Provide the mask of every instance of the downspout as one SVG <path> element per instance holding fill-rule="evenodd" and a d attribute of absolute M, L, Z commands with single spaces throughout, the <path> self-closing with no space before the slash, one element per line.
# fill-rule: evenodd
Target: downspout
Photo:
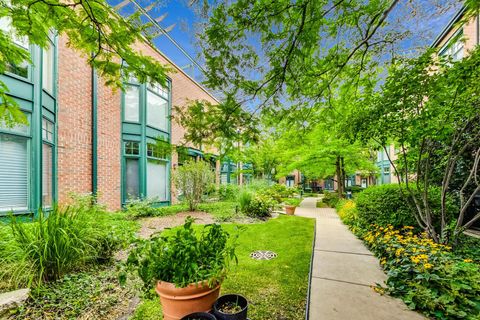
<path fill-rule="evenodd" d="M 96 71 L 94 67 L 92 67 L 91 80 L 92 88 L 91 93 L 91 97 L 92 109 L 91 107 L 92 115 L 91 113 L 92 123 L 91 137 L 92 143 L 92 157 L 91 161 L 92 167 L 92 194 L 96 202 L 97 190 L 97 176 L 98 172 L 97 163 L 97 120 L 98 122 L 97 115 L 97 106 L 98 108 L 97 101 L 97 76 Z"/>
<path fill-rule="evenodd" d="M 478 13 L 477 16 L 477 33 L 476 31 L 477 35 L 477 45 L 479 45 L 480 43 L 480 13 Z"/>

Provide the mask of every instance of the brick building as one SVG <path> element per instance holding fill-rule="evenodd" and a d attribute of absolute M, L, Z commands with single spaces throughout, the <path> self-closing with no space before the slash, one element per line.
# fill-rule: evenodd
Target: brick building
<path fill-rule="evenodd" d="M 189 158 L 199 159 L 204 152 L 188 144 L 184 145 L 185 154 L 166 154 L 158 148 L 157 140 L 167 141 L 174 145 L 183 145 L 184 128 L 171 121 L 172 106 L 186 107 L 189 101 L 199 99 L 217 103 L 216 98 L 178 67 L 157 49 L 146 43 L 139 44 L 138 48 L 143 54 L 151 56 L 175 70 L 169 74 L 168 87 L 154 86 L 138 83 L 133 79 L 127 84 L 125 91 L 113 90 L 105 85 L 83 58 L 67 46 L 67 38 L 52 36 L 49 49 L 44 50 L 21 39 L 15 39 L 16 44 L 30 51 L 33 63 L 13 67 L 0 77 L 8 86 L 10 96 L 16 100 L 27 117 L 30 124 L 13 127 L 0 126 L 0 214 L 12 211 L 16 213 L 31 213 L 42 207 L 49 207 L 55 202 L 63 203 L 68 202 L 72 193 L 80 194 L 97 193 L 99 202 L 114 210 L 120 209 L 130 197 L 145 197 L 158 199 L 159 204 L 168 204 L 175 200 L 175 193 L 171 184 L 171 172 Z M 220 183 L 220 163 L 213 158 L 211 167 L 217 171 L 217 182 Z M 5 31 L 11 30 L 8 21 L 0 21 L 0 27 Z"/>

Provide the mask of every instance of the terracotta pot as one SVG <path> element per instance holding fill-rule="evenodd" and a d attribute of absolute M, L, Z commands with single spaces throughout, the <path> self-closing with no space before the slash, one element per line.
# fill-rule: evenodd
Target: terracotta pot
<path fill-rule="evenodd" d="M 296 206 L 286 205 L 285 206 L 286 214 L 289 215 L 294 215 L 295 210 Z"/>
<path fill-rule="evenodd" d="M 156 292 L 160 297 L 163 313 L 163 320 L 179 320 L 188 315 L 195 312 L 209 312 L 219 295 L 220 289 L 220 284 L 213 288 L 208 287 L 207 283 L 200 282 L 190 285 L 184 288 L 176 288 L 173 283 L 157 281 Z"/>

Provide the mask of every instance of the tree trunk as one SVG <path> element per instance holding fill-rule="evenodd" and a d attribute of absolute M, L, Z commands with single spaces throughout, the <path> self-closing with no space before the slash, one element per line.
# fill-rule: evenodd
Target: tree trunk
<path fill-rule="evenodd" d="M 335 165 L 336 165 L 337 186 L 337 191 L 341 199 L 343 196 L 344 191 L 343 184 L 344 186 L 344 181 L 342 181 L 342 170 L 341 165 L 340 156 L 337 156 Z"/>

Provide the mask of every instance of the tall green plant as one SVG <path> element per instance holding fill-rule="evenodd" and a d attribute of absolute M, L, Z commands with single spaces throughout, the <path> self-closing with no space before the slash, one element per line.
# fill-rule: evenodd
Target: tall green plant
<path fill-rule="evenodd" d="M 56 207 L 47 215 L 40 209 L 37 223 L 23 223 L 13 216 L 11 223 L 11 238 L 3 241 L 3 252 L 0 262 L 2 269 L 1 274 L 15 283 L 37 284 L 47 281 L 57 280 L 64 274 L 80 264 L 82 264 L 94 255 L 95 240 L 90 238 L 90 229 L 83 222 L 82 212 L 74 211 L 71 207 L 63 209 Z"/>
<path fill-rule="evenodd" d="M 202 200 L 203 196 L 207 190 L 208 186 L 214 181 L 214 175 L 208 163 L 204 161 L 189 161 L 177 169 L 174 175 L 174 180 L 177 190 L 182 194 L 189 206 L 190 211 L 195 211 Z"/>

